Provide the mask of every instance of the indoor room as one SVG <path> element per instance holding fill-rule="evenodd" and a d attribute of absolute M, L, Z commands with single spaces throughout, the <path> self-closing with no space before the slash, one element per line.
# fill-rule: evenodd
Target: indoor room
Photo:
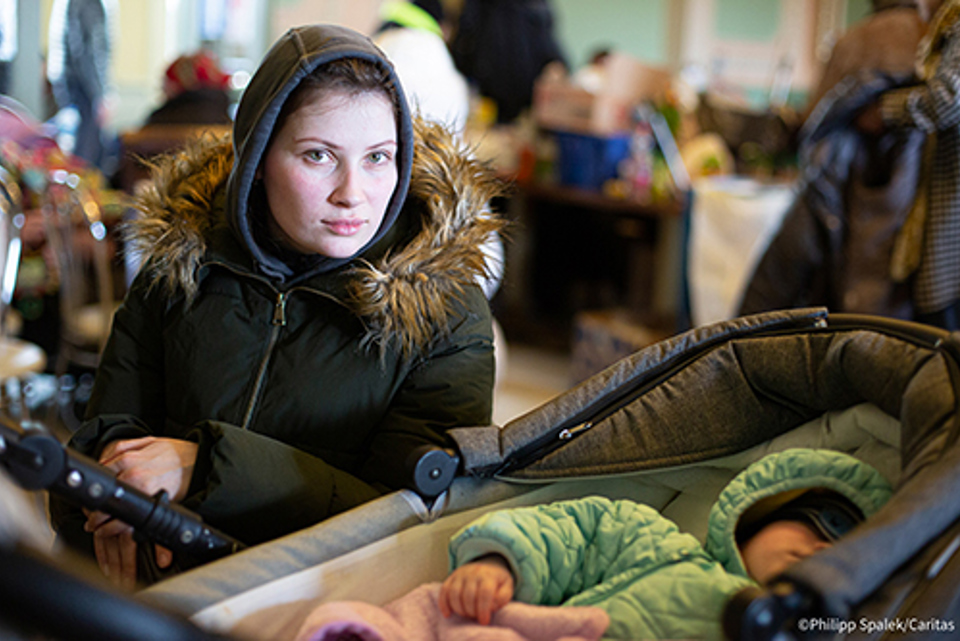
<path fill-rule="evenodd" d="M 960 310 L 960 191 L 954 155 L 960 153 L 960 0 L 0 0 L 0 549 L 0 634 L 16 638 L 456 639 L 671 638 L 766 639 L 881 631 L 891 618 L 928 635 L 954 629 L 958 508 L 942 497 L 955 484 Z M 791 562 L 760 572 L 748 548 L 783 521 L 803 526 Z M 702 554 L 704 573 L 681 598 L 671 565 L 634 541 L 633 527 L 653 527 L 679 566 Z M 923 571 L 938 589 L 926 610 L 915 604 Z M 599 569 L 614 549 L 623 574 Z M 609 591 L 637 600 L 623 613 Z"/>

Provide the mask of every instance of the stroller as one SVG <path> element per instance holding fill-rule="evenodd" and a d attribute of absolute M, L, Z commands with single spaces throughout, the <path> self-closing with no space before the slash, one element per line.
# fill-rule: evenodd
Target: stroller
<path fill-rule="evenodd" d="M 442 580 L 447 570 L 446 541 L 462 525 L 490 510 L 597 494 L 646 502 L 696 536 L 704 536 L 709 508 L 722 487 L 745 466 L 769 453 L 793 447 L 820 447 L 849 453 L 875 466 L 897 489 L 892 499 L 875 515 L 833 547 L 792 566 L 775 587 L 740 596 L 727 609 L 725 625 L 731 638 L 767 639 L 805 636 L 800 620 L 828 622 L 810 634 L 880 639 L 890 626 L 849 624 L 859 621 L 915 623 L 910 639 L 943 634 L 930 621 L 950 621 L 960 610 L 960 559 L 960 448 L 957 443 L 960 336 L 913 323 L 856 315 L 831 315 L 821 308 L 765 313 L 697 328 L 637 352 L 508 425 L 453 430 L 451 449 L 430 451 L 416 464 L 420 493 L 403 489 L 298 533 L 224 558 L 143 590 L 136 603 L 182 613 L 207 634 L 271 639 L 311 603 L 350 599 L 382 604 L 425 582 Z"/>

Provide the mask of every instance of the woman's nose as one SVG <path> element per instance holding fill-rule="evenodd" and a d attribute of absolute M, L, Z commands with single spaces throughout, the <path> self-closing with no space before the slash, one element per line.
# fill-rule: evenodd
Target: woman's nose
<path fill-rule="evenodd" d="M 335 204 L 345 207 L 354 207 L 362 203 L 364 197 L 359 172 L 350 168 L 345 168 L 341 173 L 337 184 L 331 195 L 331 201 Z"/>

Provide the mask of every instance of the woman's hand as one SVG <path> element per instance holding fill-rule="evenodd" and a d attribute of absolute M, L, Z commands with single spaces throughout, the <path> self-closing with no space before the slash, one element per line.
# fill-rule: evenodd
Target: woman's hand
<path fill-rule="evenodd" d="M 150 437 L 115 441 L 108 444 L 101 454 L 100 463 L 117 473 L 118 479 L 149 495 L 165 489 L 171 501 L 179 502 L 184 498 L 189 487 L 198 452 L 198 445 L 193 442 L 177 439 Z"/>
<path fill-rule="evenodd" d="M 136 587 L 137 555 L 137 544 L 133 537 L 134 531 L 132 527 L 101 512 L 91 512 L 84 510 L 89 519 L 84 529 L 93 533 L 94 549 L 98 564 L 106 577 L 123 589 L 132 590 Z M 156 544 L 155 549 L 157 566 L 166 569 L 172 562 L 172 552 L 166 548 Z"/>
<path fill-rule="evenodd" d="M 442 584 L 439 599 L 439 605 L 443 616 L 448 617 L 453 614 L 476 619 L 481 625 L 489 624 L 493 614 L 513 599 L 514 587 L 514 579 L 505 559 L 498 555 L 489 555 L 466 564 L 454 571 Z"/>
<path fill-rule="evenodd" d="M 118 479 L 149 495 L 165 490 L 172 500 L 178 502 L 184 498 L 190 483 L 198 452 L 198 444 L 177 439 L 145 437 L 111 442 L 104 450 L 100 458 L 101 464 L 116 472 Z M 106 576 L 123 588 L 133 588 L 136 580 L 136 545 L 132 527 L 101 512 L 86 512 L 88 519 L 84 529 L 94 534 L 94 547 L 98 563 Z M 172 552 L 158 545 L 156 549 L 157 564 L 161 568 L 168 567 L 172 561 Z"/>

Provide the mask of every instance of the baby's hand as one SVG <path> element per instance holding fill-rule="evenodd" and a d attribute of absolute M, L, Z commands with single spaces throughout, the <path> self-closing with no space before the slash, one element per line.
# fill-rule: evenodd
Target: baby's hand
<path fill-rule="evenodd" d="M 453 613 L 476 620 L 483 625 L 489 624 L 492 614 L 512 600 L 514 589 L 514 580 L 506 560 L 498 555 L 490 555 L 464 565 L 453 572 L 442 584 L 439 599 L 439 605 L 443 616 L 448 617 Z"/>

